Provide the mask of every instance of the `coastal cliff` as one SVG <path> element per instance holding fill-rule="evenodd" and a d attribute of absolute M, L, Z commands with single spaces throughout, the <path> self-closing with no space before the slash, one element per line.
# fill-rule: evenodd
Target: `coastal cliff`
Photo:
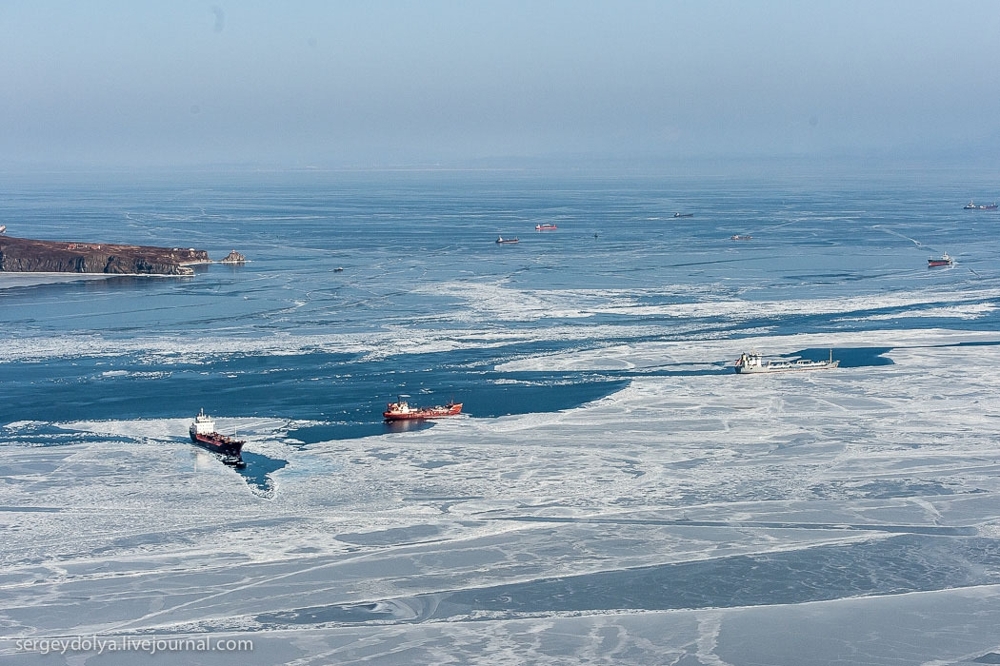
<path fill-rule="evenodd" d="M 24 239 L 0 235 L 0 272 L 60 272 L 83 273 L 172 275 L 188 275 L 194 273 L 191 264 L 210 263 L 207 251 L 182 248 L 70 242 Z"/>

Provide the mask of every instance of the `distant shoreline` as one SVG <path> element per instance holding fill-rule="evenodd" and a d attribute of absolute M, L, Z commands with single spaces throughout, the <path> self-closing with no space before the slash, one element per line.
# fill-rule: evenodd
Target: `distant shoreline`
<path fill-rule="evenodd" d="M 212 262 L 206 251 L 192 248 L 148 246 L 124 244 L 58 241 L 29 239 L 0 235 L 0 273 L 53 273 L 119 275 L 194 275 L 192 266 Z"/>

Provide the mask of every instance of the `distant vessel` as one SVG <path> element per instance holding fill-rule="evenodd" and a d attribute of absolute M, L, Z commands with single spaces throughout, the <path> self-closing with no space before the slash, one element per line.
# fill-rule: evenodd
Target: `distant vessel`
<path fill-rule="evenodd" d="M 928 258 L 928 268 L 935 267 L 951 266 L 954 264 L 954 260 L 945 252 L 941 257 L 937 258 Z"/>
<path fill-rule="evenodd" d="M 971 201 L 963 207 L 966 210 L 994 210 L 998 208 L 998 204 L 996 202 L 989 204 L 980 204 L 978 205 Z"/>
<path fill-rule="evenodd" d="M 404 396 L 399 396 L 397 402 L 388 403 L 387 408 L 383 413 L 385 421 L 398 421 L 440 418 L 457 415 L 461 412 L 463 404 L 452 401 L 443 406 L 425 407 L 410 407 Z"/>
<path fill-rule="evenodd" d="M 495 242 L 498 244 L 514 244 L 519 243 L 519 239 L 517 237 L 504 239 L 502 236 L 498 236 L 498 238 Z"/>
<path fill-rule="evenodd" d="M 737 234 L 730 237 L 730 240 L 738 241 L 741 240 L 748 240 L 752 239 L 752 235 L 741 235 Z"/>
<path fill-rule="evenodd" d="M 536 231 L 543 231 L 556 230 L 558 225 L 552 224 L 537 224 L 535 228 Z"/>
<path fill-rule="evenodd" d="M 761 354 L 756 351 L 744 352 L 735 363 L 735 371 L 741 374 L 764 373 L 825 369 L 838 367 L 839 359 L 834 361 L 831 349 L 829 360 L 817 361 L 801 360 L 793 361 L 770 361 L 764 362 Z"/>
<path fill-rule="evenodd" d="M 685 213 L 675 212 L 673 215 L 674 218 L 682 218 L 693 217 L 693 213 Z"/>
<path fill-rule="evenodd" d="M 201 409 L 194 422 L 190 425 L 189 432 L 192 441 L 198 445 L 221 456 L 225 464 L 241 468 L 245 465 L 241 456 L 241 451 L 245 441 L 232 438 L 216 432 L 214 421 Z"/>

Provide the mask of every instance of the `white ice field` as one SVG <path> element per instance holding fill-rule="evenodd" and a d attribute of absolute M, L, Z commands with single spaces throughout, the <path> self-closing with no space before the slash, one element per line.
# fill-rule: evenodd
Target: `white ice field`
<path fill-rule="evenodd" d="M 421 430 L 300 447 L 285 435 L 299 423 L 219 417 L 218 422 L 248 438 L 246 450 L 288 460 L 265 493 L 184 440 L 190 419 L 60 423 L 60 428 L 108 437 L 60 447 L 0 446 L 0 661 L 4 664 L 502 664 L 1000 664 L 1000 590 L 1000 398 L 997 394 L 1000 334 L 901 330 L 698 342 L 625 345 L 517 362 L 517 368 L 629 368 L 650 372 L 616 394 L 573 410 L 493 419 L 464 416 Z M 889 347 L 890 365 L 764 376 L 719 375 L 655 376 L 658 367 L 695 369 L 735 357 L 749 345 L 773 355 L 806 348 Z M 177 649 L 166 655 L 146 651 L 40 650 L 41 642 L 75 637 L 173 639 L 252 639 L 252 653 Z M 32 424 L 0 423 L 0 438 Z"/>

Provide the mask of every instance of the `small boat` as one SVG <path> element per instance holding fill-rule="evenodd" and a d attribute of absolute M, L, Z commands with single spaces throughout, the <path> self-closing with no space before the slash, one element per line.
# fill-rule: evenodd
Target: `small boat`
<path fill-rule="evenodd" d="M 536 231 L 548 231 L 557 229 L 557 225 L 553 224 L 537 224 L 535 228 Z"/>
<path fill-rule="evenodd" d="M 6 231 L 6 225 L 0 225 L 0 234 L 4 234 Z"/>
<path fill-rule="evenodd" d="M 936 267 L 951 266 L 954 264 L 954 260 L 945 252 L 941 257 L 937 258 L 928 258 L 928 268 Z"/>
<path fill-rule="evenodd" d="M 761 354 L 756 351 L 744 352 L 736 361 L 734 365 L 736 373 L 743 374 L 765 373 L 812 370 L 835 368 L 839 366 L 839 359 L 834 361 L 831 348 L 829 360 L 817 361 L 811 361 L 802 359 L 795 361 L 770 361 L 764 362 Z"/>
<path fill-rule="evenodd" d="M 694 213 L 685 213 L 675 212 L 673 215 L 674 218 L 684 218 L 693 217 Z"/>
<path fill-rule="evenodd" d="M 498 236 L 498 238 L 495 242 L 498 244 L 514 244 L 519 243 L 518 237 L 504 239 L 502 236 Z"/>
<path fill-rule="evenodd" d="M 994 202 L 990 204 L 980 204 L 978 205 L 971 201 L 963 207 L 966 210 L 995 210 L 998 208 L 998 204 Z"/>
<path fill-rule="evenodd" d="M 192 442 L 221 456 L 223 463 L 236 467 L 245 467 L 241 454 L 242 448 L 245 442 L 216 432 L 214 421 L 201 409 L 194 422 L 190 425 L 189 432 Z"/>
<path fill-rule="evenodd" d="M 452 401 L 443 406 L 423 407 L 411 407 L 405 399 L 406 396 L 399 396 L 396 402 L 387 403 L 387 409 L 383 413 L 384 420 L 389 422 L 398 421 L 441 418 L 460 414 L 463 404 Z"/>
<path fill-rule="evenodd" d="M 748 240 L 752 239 L 752 235 L 741 235 L 737 234 L 730 237 L 730 240 L 739 241 L 744 240 Z"/>

